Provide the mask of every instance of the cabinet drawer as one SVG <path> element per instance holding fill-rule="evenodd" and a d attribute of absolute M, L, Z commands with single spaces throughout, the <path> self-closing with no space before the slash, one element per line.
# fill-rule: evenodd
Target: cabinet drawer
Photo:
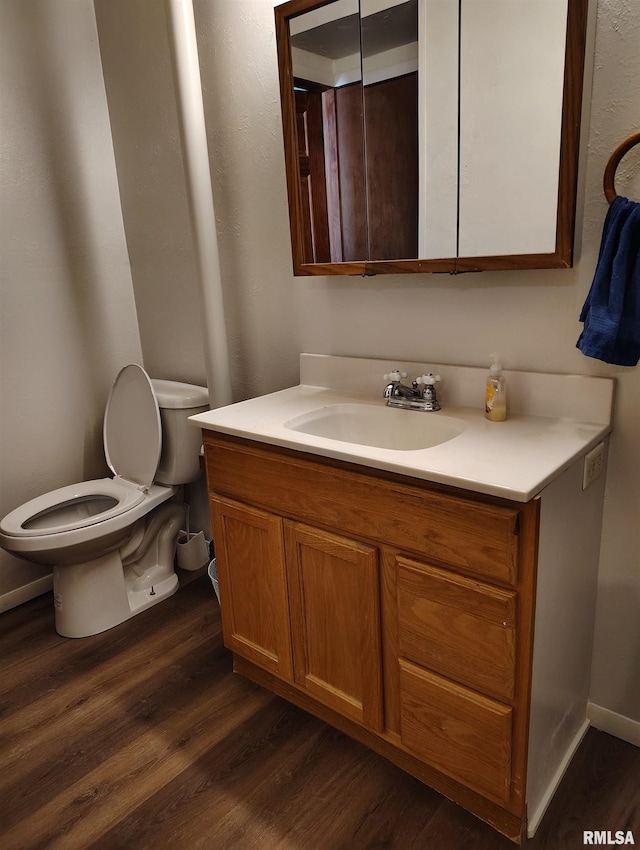
<path fill-rule="evenodd" d="M 301 453 L 256 444 L 246 440 L 238 440 L 204 431 L 207 473 L 211 491 L 270 510 L 276 514 L 400 549 L 473 575 L 513 585 L 517 578 L 518 538 L 517 529 L 521 508 L 511 503 L 449 495 L 428 484 L 396 476 L 392 481 L 381 473 L 351 464 L 320 460 Z"/>
<path fill-rule="evenodd" d="M 401 660 L 401 739 L 403 746 L 436 769 L 500 804 L 505 804 L 510 798 L 512 734 L 512 709 L 434 674 Z"/>
<path fill-rule="evenodd" d="M 397 557 L 398 573 L 397 598 L 398 608 L 399 654 L 407 659 L 499 699 L 512 701 L 515 691 L 516 611 L 516 594 L 424 564 L 420 564 L 402 557 Z"/>

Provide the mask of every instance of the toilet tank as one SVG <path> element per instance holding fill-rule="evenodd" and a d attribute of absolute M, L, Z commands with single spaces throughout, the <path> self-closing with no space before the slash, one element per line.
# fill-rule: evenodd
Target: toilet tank
<path fill-rule="evenodd" d="M 201 431 L 188 423 L 188 417 L 209 410 L 208 389 L 204 387 L 162 379 L 151 379 L 160 411 L 162 430 L 162 451 L 154 482 L 174 486 L 190 482 L 195 478 L 199 470 L 199 459 L 202 442 Z"/>

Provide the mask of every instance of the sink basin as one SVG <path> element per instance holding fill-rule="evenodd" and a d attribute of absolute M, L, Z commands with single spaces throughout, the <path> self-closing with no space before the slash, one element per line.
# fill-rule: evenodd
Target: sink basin
<path fill-rule="evenodd" d="M 415 451 L 435 446 L 454 438 L 463 432 L 467 426 L 465 422 L 442 414 L 396 409 L 382 405 L 364 404 L 336 404 L 315 409 L 285 422 L 283 427 L 302 433 L 365 446 L 402 451 Z"/>

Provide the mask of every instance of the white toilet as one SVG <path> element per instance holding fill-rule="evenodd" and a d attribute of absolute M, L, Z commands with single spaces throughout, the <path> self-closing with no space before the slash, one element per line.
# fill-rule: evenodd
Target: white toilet
<path fill-rule="evenodd" d="M 134 364 L 125 366 L 116 377 L 107 402 L 103 432 L 106 459 L 115 477 L 90 481 L 63 487 L 34 499 L 15 509 L 0 522 L 0 547 L 37 564 L 52 565 L 56 631 L 65 637 L 82 637 L 100 633 L 124 621 L 176 592 L 179 583 L 174 568 L 176 541 L 184 519 L 184 505 L 170 498 L 178 492 L 178 486 L 192 481 L 199 471 L 200 433 L 187 422 L 189 416 L 208 410 L 207 388 L 177 382 L 150 379 L 142 368 Z"/>

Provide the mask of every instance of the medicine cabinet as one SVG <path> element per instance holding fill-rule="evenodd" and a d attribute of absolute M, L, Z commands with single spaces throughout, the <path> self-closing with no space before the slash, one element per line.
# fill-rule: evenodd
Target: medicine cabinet
<path fill-rule="evenodd" d="M 290 0 L 275 8 L 285 154 L 294 272 L 298 275 L 459 272 L 499 269 L 559 268 L 572 266 L 578 156 L 588 0 Z"/>

